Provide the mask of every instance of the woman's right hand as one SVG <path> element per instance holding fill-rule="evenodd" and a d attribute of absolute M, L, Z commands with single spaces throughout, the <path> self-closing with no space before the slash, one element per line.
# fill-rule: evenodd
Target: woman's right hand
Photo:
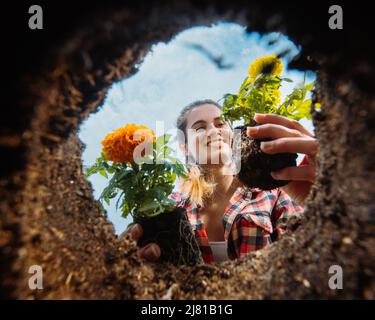
<path fill-rule="evenodd" d="M 158 244 L 154 243 L 149 243 L 143 247 L 138 249 L 138 256 L 150 262 L 156 262 L 160 257 L 160 248 Z M 131 228 L 125 231 L 124 234 L 129 233 L 135 241 L 138 241 L 142 236 L 143 232 L 142 228 L 140 224 L 134 224 Z"/>

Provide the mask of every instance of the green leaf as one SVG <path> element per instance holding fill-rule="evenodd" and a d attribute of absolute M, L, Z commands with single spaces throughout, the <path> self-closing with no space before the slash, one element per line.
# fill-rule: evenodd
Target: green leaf
<path fill-rule="evenodd" d="M 138 172 L 139 170 L 139 165 L 137 163 L 133 162 L 131 162 L 131 166 L 134 171 L 134 172 Z"/>
<path fill-rule="evenodd" d="M 157 138 L 155 144 L 156 142 L 156 149 L 159 150 L 165 145 L 168 143 L 171 136 L 170 134 L 165 134 L 163 135 L 162 135 Z"/>
<path fill-rule="evenodd" d="M 116 169 L 114 167 L 110 166 L 106 169 L 107 171 L 107 172 L 111 174 L 115 173 Z"/>
<path fill-rule="evenodd" d="M 143 212 L 152 210 L 156 209 L 160 206 L 158 202 L 153 200 L 154 201 L 152 201 L 142 204 L 138 210 L 139 212 Z"/>
<path fill-rule="evenodd" d="M 95 164 L 92 166 L 87 168 L 86 171 L 85 176 L 88 177 L 93 174 L 97 173 L 104 169 L 102 165 L 100 164 Z"/>
<path fill-rule="evenodd" d="M 106 203 L 109 207 L 110 203 L 110 202 L 108 197 L 104 197 L 105 204 Z"/>
<path fill-rule="evenodd" d="M 288 78 L 282 78 L 282 80 L 287 82 L 291 83 L 294 81 L 292 79 Z"/>
<path fill-rule="evenodd" d="M 118 210 L 118 205 L 121 200 L 122 196 L 124 195 L 124 191 L 123 191 L 118 198 L 116 202 L 116 210 Z"/>
<path fill-rule="evenodd" d="M 104 170 L 100 170 L 99 173 L 104 177 L 108 179 L 108 176 L 105 170 L 103 169 Z"/>
<path fill-rule="evenodd" d="M 312 82 L 308 84 L 305 86 L 305 91 L 307 91 L 307 92 L 312 90 L 314 86 L 315 82 Z"/>
<path fill-rule="evenodd" d="M 174 151 L 169 147 L 167 146 L 165 147 L 164 147 L 163 151 L 164 155 L 168 155 Z"/>

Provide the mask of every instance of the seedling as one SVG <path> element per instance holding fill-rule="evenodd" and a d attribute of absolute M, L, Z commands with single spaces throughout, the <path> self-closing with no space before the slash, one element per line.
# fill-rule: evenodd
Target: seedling
<path fill-rule="evenodd" d="M 287 184 L 290 181 L 282 180 L 274 180 L 270 174 L 273 171 L 277 171 L 283 168 L 296 165 L 297 154 L 291 153 L 282 153 L 271 155 L 262 152 L 260 148 L 260 142 L 269 140 L 270 139 L 254 140 L 247 136 L 246 129 L 249 126 L 258 126 L 254 118 L 255 113 L 268 113 L 277 114 L 297 121 L 304 118 L 311 119 L 310 109 L 312 101 L 306 96 L 314 88 L 314 82 L 306 83 L 306 74 L 303 82 L 295 87 L 291 93 L 281 103 L 281 96 L 280 87 L 283 81 L 292 83 L 291 79 L 281 77 L 283 66 L 281 60 L 274 56 L 267 56 L 255 60 L 250 66 L 248 71 L 249 75 L 244 80 L 237 94 L 225 94 L 224 98 L 222 120 L 232 123 L 237 120 L 243 120 L 244 125 L 236 128 L 241 130 L 241 135 L 240 144 L 233 148 L 241 148 L 241 167 L 238 175 L 240 180 L 250 187 L 257 187 L 264 190 L 273 189 Z M 319 109 L 319 103 L 314 106 Z"/>
<path fill-rule="evenodd" d="M 186 171 L 184 165 L 171 155 L 173 151 L 168 145 L 171 135 L 162 135 L 156 139 L 153 132 L 146 127 L 129 124 L 107 135 L 102 142 L 103 147 L 101 155 L 92 166 L 87 169 L 86 176 L 98 173 L 108 179 L 108 184 L 100 195 L 99 200 L 109 205 L 111 200 L 118 196 L 116 203 L 116 209 L 120 209 L 124 218 L 131 215 L 134 221 L 130 224 L 140 223 L 143 230 L 143 236 L 137 243 L 141 247 L 151 242 L 156 242 L 161 248 L 161 256 L 160 261 L 165 261 L 177 264 L 194 264 L 202 262 L 201 255 L 187 217 L 186 210 L 175 207 L 173 200 L 168 197 L 172 192 L 176 179 L 180 177 L 186 177 Z"/>

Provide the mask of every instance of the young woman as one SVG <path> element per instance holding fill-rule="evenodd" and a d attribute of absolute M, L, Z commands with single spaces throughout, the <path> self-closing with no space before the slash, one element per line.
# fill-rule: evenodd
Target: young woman
<path fill-rule="evenodd" d="M 247 187 L 240 183 L 234 174 L 232 161 L 228 161 L 231 157 L 231 144 L 233 137 L 233 131 L 229 124 L 220 122 L 221 106 L 212 100 L 195 101 L 183 109 L 177 121 L 177 127 L 185 134 L 180 146 L 188 159 L 189 177 L 182 182 L 180 190 L 170 195 L 176 205 L 186 208 L 191 225 L 201 250 L 204 262 L 220 261 L 239 258 L 249 252 L 264 248 L 280 237 L 285 229 L 285 222 L 291 216 L 301 214 L 304 209 L 296 203 L 302 202 L 307 196 L 315 178 L 317 145 L 315 137 L 299 123 L 281 116 L 268 114 L 256 114 L 255 119 L 261 126 L 248 128 L 247 134 L 253 138 L 269 138 L 273 140 L 261 143 L 262 152 L 273 154 L 282 152 L 303 153 L 305 157 L 299 166 L 286 168 L 278 172 L 272 173 L 273 179 L 292 180 L 287 186 L 268 191 Z M 160 247 L 155 243 L 150 243 L 138 250 L 139 256 L 150 261 L 157 261 L 160 256 Z M 141 225 L 135 225 L 128 231 L 136 241 L 143 235 Z"/>

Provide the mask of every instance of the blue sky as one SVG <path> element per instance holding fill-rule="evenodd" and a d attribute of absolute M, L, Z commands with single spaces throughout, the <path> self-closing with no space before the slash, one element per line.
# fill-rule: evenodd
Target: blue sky
<path fill-rule="evenodd" d="M 237 24 L 220 22 L 208 27 L 195 27 L 181 32 L 168 42 L 155 44 L 138 66 L 138 72 L 133 76 L 113 84 L 109 90 L 104 103 L 96 113 L 89 116 L 82 124 L 79 131 L 79 137 L 85 146 L 82 158 L 84 166 L 91 165 L 100 154 L 102 139 L 110 132 L 129 123 L 133 123 L 145 125 L 154 130 L 157 136 L 162 133 L 156 130 L 156 122 L 163 122 L 165 131 L 173 134 L 176 120 L 180 110 L 189 103 L 199 99 L 208 99 L 219 100 L 226 93 L 236 93 L 246 75 L 250 62 L 261 56 L 278 53 L 289 47 L 291 54 L 284 59 L 284 72 L 282 76 L 292 79 L 293 83 L 286 83 L 281 88 L 283 97 L 289 93 L 295 84 L 303 81 L 304 72 L 287 70 L 287 60 L 299 52 L 299 48 L 286 37 L 277 33 L 262 35 L 256 32 L 246 33 L 245 27 Z M 115 198 L 109 207 L 105 205 L 109 218 L 113 223 L 117 234 L 123 232 L 131 221 L 130 217 L 126 219 L 122 218 L 120 210 L 115 210 Z M 188 47 L 190 43 L 200 44 L 215 55 L 223 56 L 223 63 L 234 65 L 229 69 L 219 69 L 201 52 Z M 107 179 L 99 175 L 92 175 L 89 179 L 94 189 L 94 197 L 97 199 L 107 183 Z M 313 131 L 312 122 L 305 119 L 300 122 L 311 131 Z M 314 73 L 307 73 L 308 82 L 314 80 Z M 277 38 L 277 43 L 268 46 L 268 41 Z"/>

